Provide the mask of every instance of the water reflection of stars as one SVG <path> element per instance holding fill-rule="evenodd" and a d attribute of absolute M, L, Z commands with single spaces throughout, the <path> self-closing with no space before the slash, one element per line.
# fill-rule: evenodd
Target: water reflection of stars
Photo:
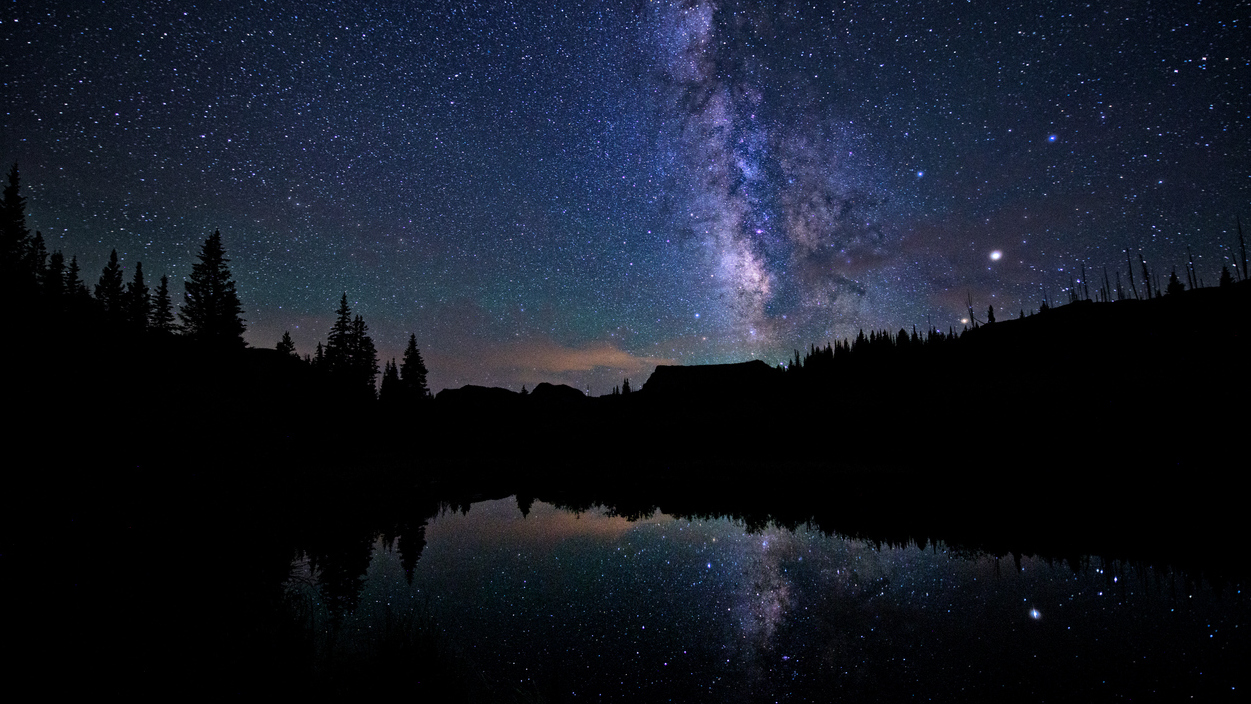
<path fill-rule="evenodd" d="M 1003 569 L 999 558 L 959 556 L 939 546 L 883 548 L 802 528 L 794 532 L 772 527 L 749 533 L 742 524 L 724 520 L 683 521 L 659 514 L 634 524 L 590 510 L 577 519 L 537 500 L 523 519 L 512 501 L 476 503 L 468 515 L 441 515 L 426 528 L 427 545 L 408 585 L 396 556 L 378 546 L 359 594 L 372 606 L 348 620 L 363 624 L 390 604 L 428 604 L 432 615 L 447 625 L 447 637 L 493 666 L 492 675 L 546 683 L 558 669 L 570 690 L 623 701 L 669 698 L 680 700 L 827 700 L 834 691 L 853 699 L 874 698 L 883 688 L 924 686 L 940 694 L 968 693 L 969 679 L 953 676 L 948 658 L 953 649 L 967 650 L 973 668 L 998 672 L 1005 661 L 1022 662 L 1038 648 L 1067 648 L 1081 664 L 1093 657 L 1177 659 L 1185 642 L 1155 638 L 1155 615 L 1177 604 L 1169 590 L 1142 590 L 1151 580 L 1125 580 L 1096 562 L 1087 572 L 1025 556 L 1017 570 Z M 1040 624 L 1045 607 L 1049 624 L 991 650 L 978 649 L 989 631 L 1024 616 Z M 1206 640 L 1203 625 L 1228 618 L 1210 604 L 1186 623 Z M 301 562 L 291 588 L 317 581 Z M 1128 637 L 1112 645 L 1098 636 L 1114 627 Z M 1036 671 L 1025 669 L 1007 674 L 1028 679 Z M 998 683 L 987 679 L 976 686 L 994 688 Z"/>

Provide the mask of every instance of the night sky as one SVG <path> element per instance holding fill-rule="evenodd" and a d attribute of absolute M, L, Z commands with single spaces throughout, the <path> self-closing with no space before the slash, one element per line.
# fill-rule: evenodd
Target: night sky
<path fill-rule="evenodd" d="M 1213 284 L 1237 247 L 1235 215 L 1251 220 L 1251 65 L 1247 2 L 1159 3 L 762 3 L 637 1 L 576 3 L 152 2 L 5 3 L 0 30 L 3 97 L 0 161 L 20 164 L 30 227 L 80 264 L 91 285 L 114 247 L 127 268 L 142 260 L 151 282 L 168 273 L 178 297 L 205 236 L 220 228 L 245 309 L 250 345 L 271 346 L 289 329 L 301 355 L 324 341 L 342 292 L 368 323 L 382 358 L 398 357 L 411 331 L 426 357 L 432 387 L 565 382 L 601 395 L 627 375 L 640 384 L 658 363 L 781 362 L 796 348 L 854 335 L 859 328 L 961 327 L 967 296 L 1005 317 L 1039 306 L 1044 290 L 1056 302 L 1084 263 L 1096 289 L 1104 266 L 1124 270 L 1127 246 L 1166 276 L 1191 248 L 1204 283 Z"/>

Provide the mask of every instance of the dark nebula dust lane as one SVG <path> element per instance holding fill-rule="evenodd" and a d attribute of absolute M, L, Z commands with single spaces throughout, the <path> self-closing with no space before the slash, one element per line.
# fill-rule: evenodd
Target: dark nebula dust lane
<path fill-rule="evenodd" d="M 0 158 L 20 164 L 31 228 L 79 263 L 92 282 L 115 247 L 126 268 L 142 261 L 150 277 L 186 278 L 204 236 L 220 228 L 245 307 L 250 344 L 270 346 L 288 329 L 301 355 L 325 340 L 340 294 L 367 320 L 384 359 L 399 355 L 412 331 L 427 354 L 432 389 L 471 383 L 510 386 L 552 380 L 603 394 L 625 376 L 643 380 L 656 364 L 786 359 L 794 347 L 855 335 L 858 329 L 962 326 L 967 298 L 1011 316 L 1090 278 L 1124 269 L 1127 249 L 1165 276 L 1192 256 L 1206 285 L 1235 263 L 1235 217 L 1250 216 L 1247 3 L 1141 4 L 1027 3 L 742 3 L 686 2 L 480 3 L 216 3 L 196 8 L 167 3 L 18 3 L 0 10 L 4 108 L 0 121 Z"/>

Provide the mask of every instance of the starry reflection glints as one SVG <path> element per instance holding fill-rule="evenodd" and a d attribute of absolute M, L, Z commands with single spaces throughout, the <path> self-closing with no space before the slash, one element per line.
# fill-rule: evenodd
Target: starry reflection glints
<path fill-rule="evenodd" d="M 765 695 L 794 701 L 819 700 L 833 692 L 878 698 L 922 690 L 942 701 L 982 691 L 1044 691 L 1062 681 L 1066 691 L 1114 693 L 1131 686 L 1154 692 L 1152 676 L 1171 686 L 1204 687 L 1221 674 L 1210 659 L 1231 646 L 1247 610 L 1240 593 L 1186 592 L 1173 576 L 1145 571 L 1128 577 L 1094 562 L 1082 572 L 1027 556 L 1018 572 L 1011 559 L 955 555 L 941 547 L 882 548 L 805 529 L 749 531 L 729 520 L 686 521 L 659 514 L 638 523 L 596 512 L 573 514 L 536 501 L 524 519 L 512 499 L 475 504 L 467 514 L 445 513 L 426 527 L 427 545 L 408 585 L 395 548 L 377 541 L 356 612 L 347 617 L 366 625 L 386 610 L 427 603 L 443 637 L 479 669 L 521 686 L 530 684 L 571 697 L 627 701 L 662 695 L 678 700 L 752 700 Z M 317 576 L 297 560 L 289 586 L 315 595 Z"/>

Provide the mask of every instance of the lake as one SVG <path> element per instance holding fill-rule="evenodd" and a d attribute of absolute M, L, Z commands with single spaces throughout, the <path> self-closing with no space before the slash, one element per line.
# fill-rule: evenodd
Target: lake
<path fill-rule="evenodd" d="M 322 663 L 356 653 L 376 653 L 396 627 L 416 630 L 456 673 L 481 691 L 528 701 L 794 701 L 931 699 L 940 701 L 1147 698 L 1236 697 L 1245 675 L 1247 600 L 1239 586 L 1214 586 L 1173 570 L 1086 559 L 1078 563 L 959 552 L 938 544 L 889 547 L 821 532 L 813 528 L 751 530 L 731 519 L 685 520 L 658 513 L 633 521 L 598 510 L 577 512 L 513 498 L 474 503 L 461 511 L 446 509 L 407 536 L 378 537 L 355 572 L 303 554 L 296 557 L 284 587 L 297 619 L 308 631 Z M 392 657 L 386 675 L 404 681 L 406 664 Z"/>

